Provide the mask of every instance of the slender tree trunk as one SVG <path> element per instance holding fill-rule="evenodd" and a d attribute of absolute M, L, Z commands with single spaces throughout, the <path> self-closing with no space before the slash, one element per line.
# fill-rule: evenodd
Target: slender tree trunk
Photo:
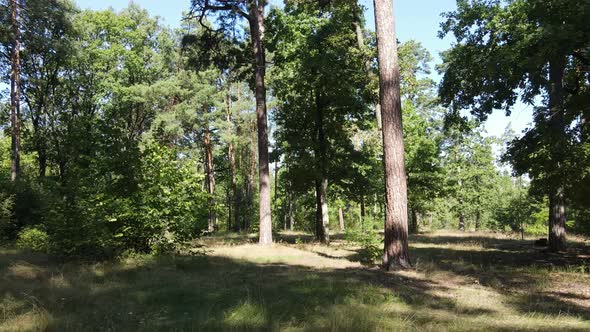
<path fill-rule="evenodd" d="M 253 137 L 251 141 L 249 163 L 250 161 L 250 166 L 248 178 L 247 195 L 247 201 L 249 214 L 248 218 L 244 218 L 244 228 L 246 231 L 250 231 L 251 222 L 251 218 L 253 214 L 252 210 L 254 201 L 254 193 L 256 166 L 256 145 L 257 133 L 256 125 L 253 123 L 252 132 Z"/>
<path fill-rule="evenodd" d="M 549 193 L 549 239 L 548 244 L 549 250 L 554 252 L 561 251 L 566 249 L 566 217 L 565 196 L 563 182 L 565 176 L 563 168 L 565 148 L 567 145 L 565 129 L 564 112 L 564 81 L 565 59 L 557 59 L 550 62 L 550 91 L 549 106 L 551 113 L 550 125 L 553 145 L 551 153 L 555 169 L 554 180 Z"/>
<path fill-rule="evenodd" d="M 239 223 L 239 210 L 240 200 L 237 185 L 236 165 L 235 158 L 235 153 L 234 146 L 231 141 L 228 147 L 228 156 L 230 163 L 231 183 L 232 201 L 229 205 L 233 205 L 233 220 L 234 228 L 238 227 Z"/>
<path fill-rule="evenodd" d="M 408 245 L 407 187 L 405 170 L 400 91 L 400 75 L 392 0 L 374 0 L 378 55 L 379 71 L 380 101 L 382 117 L 383 153 L 383 158 L 385 174 L 385 197 L 386 203 L 384 228 L 385 236 L 384 245 L 383 268 L 387 269 L 398 268 L 411 268 Z"/>
<path fill-rule="evenodd" d="M 359 216 L 360 216 L 361 229 L 364 229 L 364 223 L 366 214 L 365 211 L 365 198 L 364 194 L 361 193 L 360 200 L 360 212 Z"/>
<path fill-rule="evenodd" d="M 327 144 L 324 129 L 324 111 L 321 94 L 318 90 L 315 94 L 316 108 L 316 154 L 315 152 L 317 166 L 317 170 L 319 178 L 316 181 L 316 200 L 317 204 L 316 219 L 316 239 L 323 243 L 329 243 L 329 231 L 328 227 L 329 223 L 329 219 L 327 197 L 328 182 L 327 173 Z"/>
<path fill-rule="evenodd" d="M 285 231 L 289 229 L 289 214 L 288 212 L 289 204 L 288 202 L 284 202 L 283 205 L 283 230 L 285 230 Z"/>
<path fill-rule="evenodd" d="M 289 192 L 288 201 L 288 210 L 289 226 L 289 230 L 293 231 L 294 229 L 294 220 L 293 201 L 293 196 L 291 192 Z"/>
<path fill-rule="evenodd" d="M 323 243 L 329 243 L 329 238 L 327 226 L 328 214 L 328 208 L 326 200 L 327 179 L 319 179 L 315 180 L 316 186 L 316 239 Z"/>
<path fill-rule="evenodd" d="M 217 226 L 217 221 L 215 205 L 215 197 L 214 199 L 215 191 L 214 162 L 213 161 L 213 149 L 208 125 L 206 125 L 205 130 L 204 142 L 205 152 L 206 183 L 207 191 L 209 196 L 208 201 L 209 212 L 208 221 L 208 229 L 210 232 L 216 230 Z"/>
<path fill-rule="evenodd" d="M 14 39 L 11 60 L 11 110 L 10 114 L 11 128 L 11 180 L 15 182 L 20 175 L 20 32 L 18 10 L 18 0 L 11 0 L 12 10 L 12 24 Z"/>
<path fill-rule="evenodd" d="M 254 61 L 256 109 L 258 134 L 259 176 L 259 245 L 268 245 L 272 244 L 271 201 L 270 192 L 269 160 L 268 145 L 268 131 L 266 101 L 265 74 L 265 49 L 263 43 L 265 29 L 264 22 L 264 9 L 266 4 L 266 0 L 249 0 L 250 28 Z"/>
<path fill-rule="evenodd" d="M 412 234 L 416 234 L 418 229 L 418 219 L 416 210 L 414 208 L 410 208 L 411 214 L 411 219 L 409 232 Z"/>
<path fill-rule="evenodd" d="M 457 185 L 458 189 L 457 193 L 458 207 L 458 230 L 464 232 L 465 230 L 465 222 L 463 208 L 464 205 L 462 188 L 461 169 L 460 165 L 458 163 L 459 159 L 457 142 L 454 142 L 455 146 L 453 151 L 455 163 L 457 164 Z"/>
<path fill-rule="evenodd" d="M 232 229 L 232 197 L 230 190 L 227 190 L 226 201 L 227 206 L 228 210 L 227 221 L 227 227 L 226 229 L 229 233 Z"/>
<path fill-rule="evenodd" d="M 359 50 L 363 51 L 365 49 L 365 45 L 363 32 L 361 24 L 361 17 L 362 13 L 359 7 L 354 12 L 354 17 L 353 24 L 357 41 L 357 45 Z M 375 113 L 379 132 L 382 128 L 381 112 L 379 102 L 375 107 Z M 364 60 L 365 69 L 368 73 L 372 73 L 371 68 L 371 62 L 368 58 Z"/>
<path fill-rule="evenodd" d="M 378 215 L 378 204 L 377 193 L 374 193 L 373 198 L 373 217 L 376 219 Z"/>
<path fill-rule="evenodd" d="M 343 210 L 342 207 L 339 207 L 338 214 L 339 212 L 339 221 L 340 231 L 343 232 L 344 232 L 345 229 L 344 220 Z"/>
<path fill-rule="evenodd" d="M 42 115 L 45 111 L 42 105 L 38 109 L 38 114 L 33 116 L 32 118 L 34 146 L 38 156 L 39 177 L 43 179 L 46 175 L 47 161 L 47 156 L 45 146 L 44 138 L 41 132 L 43 124 L 41 122 Z M 29 110 L 33 110 L 31 103 L 28 103 Z"/>
<path fill-rule="evenodd" d="M 477 209 L 475 223 L 475 227 L 476 231 L 479 231 L 481 227 L 481 212 L 478 210 Z"/>
<path fill-rule="evenodd" d="M 240 202 L 237 184 L 236 162 L 235 157 L 235 150 L 233 140 L 230 139 L 228 146 L 228 157 L 230 164 L 230 168 L 232 200 L 233 201 L 229 203 L 230 207 L 233 203 L 233 223 L 235 229 L 239 228 L 239 206 Z M 226 119 L 229 126 L 231 129 L 233 126 L 233 114 L 231 94 L 231 83 L 228 87 L 228 93 L 226 97 L 227 116 Z M 231 222 L 231 214 L 228 218 Z"/>
<path fill-rule="evenodd" d="M 277 209 L 277 205 L 276 207 L 277 202 L 278 186 L 278 173 L 279 171 L 278 160 L 279 159 L 275 160 L 274 171 L 274 189 L 273 202 L 273 206 L 276 210 Z"/>

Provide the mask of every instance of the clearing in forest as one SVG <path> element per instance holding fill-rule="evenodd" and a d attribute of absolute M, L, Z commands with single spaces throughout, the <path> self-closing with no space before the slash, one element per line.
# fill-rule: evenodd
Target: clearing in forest
<path fill-rule="evenodd" d="M 590 331 L 590 259 L 588 242 L 583 239 L 573 241 L 570 251 L 562 255 L 549 255 L 532 246 L 532 240 L 522 241 L 498 235 L 478 233 L 438 233 L 411 236 L 411 251 L 415 270 L 402 272 L 384 272 L 369 264 L 366 253 L 359 247 L 337 235 L 329 248 L 310 241 L 311 237 L 301 233 L 284 233 L 279 236 L 280 242 L 266 249 L 253 244 L 253 237 L 228 234 L 210 237 L 199 242 L 202 247 L 197 254 L 156 257 L 150 256 L 134 256 L 115 262 L 89 263 L 56 261 L 49 257 L 6 249 L 0 251 L 0 331 L 135 331 L 247 330 L 366 331 L 384 330 L 457 331 L 471 330 Z"/>

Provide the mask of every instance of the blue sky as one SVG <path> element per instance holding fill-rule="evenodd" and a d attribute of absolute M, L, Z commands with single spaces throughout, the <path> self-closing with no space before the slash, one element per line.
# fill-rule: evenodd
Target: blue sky
<path fill-rule="evenodd" d="M 439 53 L 444 50 L 450 48 L 452 42 L 452 38 L 439 39 L 437 35 L 441 19 L 441 13 L 454 10 L 456 6 L 456 0 L 414 0 L 412 1 L 395 1 L 396 26 L 398 38 L 402 42 L 411 39 L 419 41 L 428 49 L 435 59 L 433 66 L 440 61 Z M 532 107 L 518 103 L 514 108 L 511 116 L 507 117 L 500 111 L 494 112 L 485 124 L 486 129 L 489 135 L 501 135 L 509 124 L 517 134 L 524 130 L 532 120 Z M 189 8 L 190 0 L 135 0 L 134 2 L 147 10 L 153 15 L 161 16 L 164 23 L 173 27 L 178 26 L 183 12 Z M 105 9 L 112 7 L 117 10 L 127 6 L 130 1 L 122 0 L 75 0 L 81 9 Z M 360 0 L 361 4 L 367 8 L 366 15 L 367 28 L 374 29 L 373 0 Z M 432 77 L 437 81 L 441 78 L 433 71 Z M 282 0 L 271 0 L 271 4 L 281 4 Z"/>

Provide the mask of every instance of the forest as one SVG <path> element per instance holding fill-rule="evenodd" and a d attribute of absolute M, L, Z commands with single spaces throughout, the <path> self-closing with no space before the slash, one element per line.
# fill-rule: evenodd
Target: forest
<path fill-rule="evenodd" d="M 438 38 L 451 39 L 451 46 L 437 56 L 418 39 L 399 39 L 396 33 L 398 1 L 374 0 L 371 8 L 356 0 L 188 0 L 168 3 L 183 15 L 173 28 L 136 0 L 122 9 L 84 9 L 74 0 L 0 0 L 0 331 L 198 331 L 202 330 L 401 331 L 579 331 L 590 330 L 590 49 L 589 0 L 457 0 L 449 11 L 439 13 Z M 484 126 L 494 112 L 509 116 L 523 105 L 532 109 L 532 120 L 522 133 L 507 125 L 503 135 L 491 135 Z"/>

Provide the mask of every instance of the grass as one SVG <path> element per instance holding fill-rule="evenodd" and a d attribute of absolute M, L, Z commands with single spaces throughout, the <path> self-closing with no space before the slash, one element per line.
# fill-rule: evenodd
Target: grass
<path fill-rule="evenodd" d="M 102 263 L 58 262 L 47 256 L 0 249 L 0 331 L 191 331 L 214 330 L 357 331 L 513 331 L 590 331 L 590 260 L 588 244 L 579 239 L 566 254 L 551 256 L 532 246 L 532 241 L 519 241 L 500 235 L 476 233 L 436 233 L 413 236 L 411 247 L 415 270 L 387 273 L 364 263 L 362 249 L 337 237 L 329 248 L 312 242 L 309 235 L 290 232 L 279 236 L 280 242 L 269 248 L 256 247 L 253 236 L 223 234 L 204 239 L 198 245 L 205 245 L 201 255 L 181 255 L 162 257 L 140 256 Z"/>

